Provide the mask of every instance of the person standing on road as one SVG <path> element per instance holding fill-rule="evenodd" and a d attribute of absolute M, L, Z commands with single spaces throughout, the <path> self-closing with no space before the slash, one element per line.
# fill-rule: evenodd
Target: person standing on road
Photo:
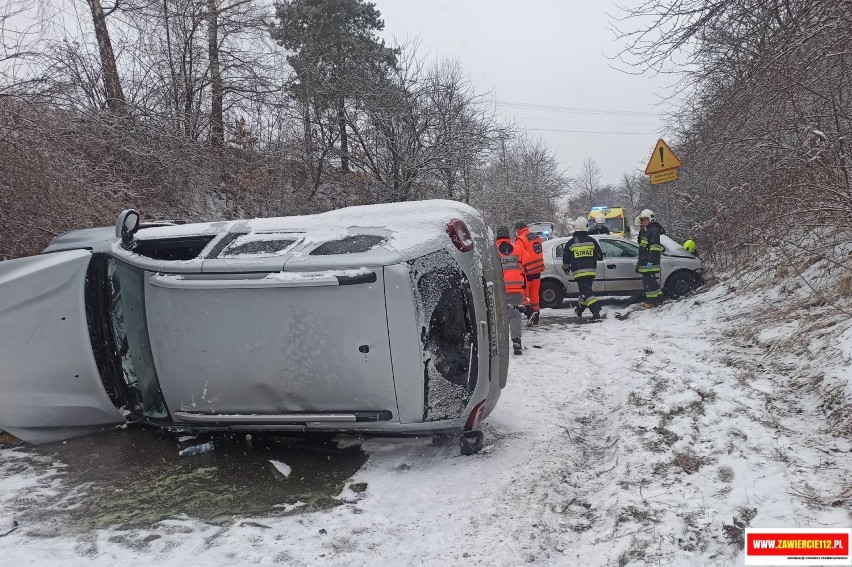
<path fill-rule="evenodd" d="M 570 274 L 579 287 L 578 305 L 575 310 L 579 318 L 588 307 L 594 320 L 600 319 L 601 308 L 594 294 L 593 287 L 596 274 L 597 262 L 604 259 L 602 250 L 597 241 L 587 233 L 587 220 L 583 217 L 578 217 L 575 222 L 575 230 L 571 239 L 566 244 L 563 256 L 563 270 Z"/>
<path fill-rule="evenodd" d="M 499 226 L 496 230 L 496 244 L 501 260 L 507 300 L 510 335 L 515 355 L 522 355 L 522 323 L 520 310 L 522 310 L 525 297 L 525 279 L 521 259 L 518 254 L 517 247 L 510 241 L 510 231 L 508 226 Z"/>
<path fill-rule="evenodd" d="M 516 233 L 515 246 L 521 249 L 520 257 L 526 278 L 526 289 L 532 311 L 528 324 L 529 326 L 538 325 L 540 314 L 539 294 L 541 279 L 541 274 L 544 270 L 543 249 L 540 235 L 530 232 L 526 222 L 520 221 L 515 224 Z"/>
<path fill-rule="evenodd" d="M 609 229 L 605 223 L 605 216 L 602 214 L 598 214 L 595 218 L 595 225 L 588 230 L 588 235 L 605 234 L 611 234 Z"/>
<path fill-rule="evenodd" d="M 644 308 L 652 308 L 658 305 L 662 300 L 662 292 L 659 285 L 658 279 L 661 269 L 660 265 L 663 248 L 660 242 L 660 236 L 666 232 L 661 225 L 656 221 L 654 212 L 646 208 L 640 215 L 641 226 L 639 234 L 639 252 L 637 266 L 637 271 L 642 274 L 645 299 Z"/>

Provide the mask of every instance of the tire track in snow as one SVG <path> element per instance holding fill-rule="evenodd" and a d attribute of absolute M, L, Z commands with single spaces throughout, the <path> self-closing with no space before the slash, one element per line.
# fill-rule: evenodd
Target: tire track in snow
<path fill-rule="evenodd" d="M 505 415 L 502 407 L 489 422 L 499 431 L 504 427 L 503 419 L 524 423 L 524 428 L 510 442 L 500 443 L 499 451 L 516 453 L 513 458 L 520 466 L 509 468 L 503 482 L 505 492 L 489 522 L 509 517 L 520 531 L 514 547 L 516 558 L 528 562 L 561 563 L 569 556 L 577 535 L 592 530 L 598 521 L 598 512 L 592 503 L 592 495 L 609 482 L 618 456 L 618 416 L 618 384 L 594 373 L 594 369 L 604 360 L 593 341 L 592 327 L 549 321 L 546 316 L 539 327 L 524 332 L 525 355 L 512 358 L 510 387 L 523 389 L 522 396 L 507 391 L 508 411 L 517 415 Z M 588 348 L 578 349 L 572 343 L 589 339 Z M 518 411 L 514 406 L 521 402 L 528 407 Z M 536 409 L 530 415 L 519 416 L 531 407 Z"/>

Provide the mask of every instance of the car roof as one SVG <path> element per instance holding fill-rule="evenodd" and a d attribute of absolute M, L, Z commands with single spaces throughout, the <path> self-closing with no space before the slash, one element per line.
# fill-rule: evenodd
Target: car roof
<path fill-rule="evenodd" d="M 668 236 L 664 234 L 660 236 L 660 243 L 665 247 L 665 254 L 670 255 L 695 257 L 688 252 L 677 242 Z M 599 240 L 600 238 L 622 241 L 637 246 L 637 242 L 633 239 L 611 234 L 595 234 L 591 237 Z M 542 244 L 546 248 L 556 246 L 570 240 L 572 236 L 560 237 L 549 240 Z"/>
<path fill-rule="evenodd" d="M 591 237 L 595 239 L 600 239 L 602 238 L 623 241 L 635 245 L 637 244 L 629 239 L 620 236 L 609 234 L 592 234 Z M 563 236 L 565 237 L 560 237 L 549 240 L 543 243 L 543 247 L 552 247 L 571 240 L 572 236 Z"/>

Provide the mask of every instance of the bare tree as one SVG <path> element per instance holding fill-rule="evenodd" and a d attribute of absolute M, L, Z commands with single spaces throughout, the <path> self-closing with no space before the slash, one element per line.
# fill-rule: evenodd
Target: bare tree
<path fill-rule="evenodd" d="M 620 201 L 632 212 L 638 212 L 639 208 L 641 191 L 644 184 L 647 183 L 647 178 L 640 173 L 624 173 L 616 189 Z"/>
<path fill-rule="evenodd" d="M 0 65 L 0 255 L 7 257 L 37 252 L 57 232 L 79 227 L 110 224 L 119 210 L 135 206 L 146 216 L 196 220 L 226 217 L 311 213 L 347 205 L 438 197 L 460 199 L 483 209 L 490 220 L 553 219 L 567 183 L 551 150 L 540 140 L 529 139 L 518 126 L 498 123 L 484 93 L 477 92 L 458 62 L 443 61 L 426 66 L 414 45 L 388 49 L 372 35 L 380 24 L 377 11 L 364 29 L 353 29 L 342 67 L 335 41 L 295 58 L 270 40 L 267 22 L 273 8 L 268 0 L 122 0 L 116 6 L 72 0 L 44 0 L 35 14 L 38 34 L 9 35 L 18 25 L 0 29 L 5 66 Z M 31 0 L 13 0 L 0 15 L 3 24 L 29 9 Z M 327 67 L 312 57 L 339 63 Z M 351 9 L 368 6 L 352 0 Z"/>
<path fill-rule="evenodd" d="M 87 0 L 90 10 L 100 55 L 102 77 L 106 95 L 106 104 L 109 109 L 115 111 L 122 110 L 126 102 L 111 41 L 106 19 L 120 7 L 120 0 L 116 0 L 115 4 L 109 10 L 104 10 L 100 0 Z"/>
<path fill-rule="evenodd" d="M 601 179 L 602 175 L 599 167 L 594 159 L 589 157 L 582 164 L 581 170 L 575 179 L 574 187 L 581 192 L 586 202 L 584 208 L 587 209 L 594 205 L 597 194 L 601 187 Z"/>
<path fill-rule="evenodd" d="M 677 72 L 683 102 L 672 125 L 678 134 L 676 148 L 684 163 L 678 181 L 657 192 L 646 192 L 645 203 L 670 191 L 673 229 L 679 234 L 697 237 L 702 247 L 722 260 L 766 249 L 747 245 L 756 240 L 775 247 L 818 224 L 844 232 L 852 220 L 852 191 L 847 153 L 852 121 L 852 85 L 850 81 L 852 28 L 852 6 L 849 2 L 784 0 L 718 0 L 650 0 L 625 12 L 617 23 L 625 46 L 619 57 L 632 68 Z M 759 211 L 760 223 L 755 223 L 743 211 Z M 802 225 L 800 218 L 814 219 Z"/>

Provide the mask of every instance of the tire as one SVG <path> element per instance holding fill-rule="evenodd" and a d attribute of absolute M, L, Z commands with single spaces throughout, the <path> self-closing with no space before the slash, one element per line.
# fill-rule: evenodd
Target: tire
<path fill-rule="evenodd" d="M 551 279 L 547 279 L 542 281 L 539 293 L 540 306 L 544 308 L 558 308 L 562 306 L 565 296 L 564 290 L 561 284 Z"/>
<path fill-rule="evenodd" d="M 466 456 L 474 455 L 480 451 L 483 447 L 484 436 L 483 432 L 476 430 L 472 431 L 467 431 L 463 432 L 459 440 L 460 448 L 460 454 Z"/>
<path fill-rule="evenodd" d="M 666 283 L 665 291 L 668 298 L 672 299 L 676 299 L 685 295 L 697 287 L 699 280 L 695 275 L 687 271 L 679 271 L 669 277 Z"/>

